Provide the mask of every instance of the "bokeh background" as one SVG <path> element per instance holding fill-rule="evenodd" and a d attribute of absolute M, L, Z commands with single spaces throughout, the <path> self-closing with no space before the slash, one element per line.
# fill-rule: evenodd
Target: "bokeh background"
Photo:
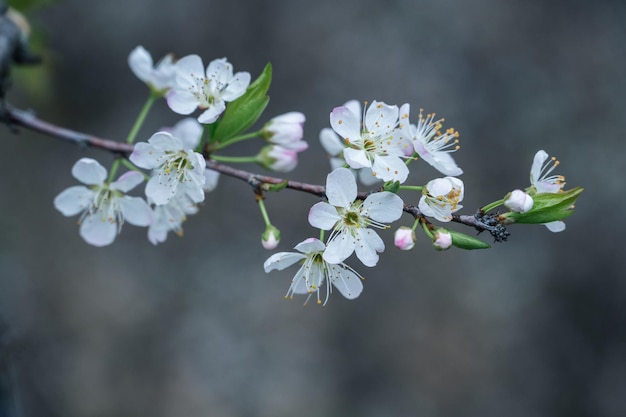
<path fill-rule="evenodd" d="M 46 59 L 41 68 L 17 70 L 9 100 L 17 107 L 34 109 L 40 117 L 71 128 L 123 141 L 147 95 L 147 88 L 131 74 L 126 62 L 129 51 L 141 44 L 157 58 L 171 51 L 180 56 L 196 52 L 207 61 L 226 56 L 236 69 L 258 75 L 268 60 L 274 64 L 274 78 L 267 118 L 295 109 L 308 115 L 304 133 L 311 146 L 290 178 L 323 184 L 329 163 L 317 139 L 331 109 L 352 98 L 411 104 L 414 116 L 420 107 L 436 112 L 461 133 L 461 150 L 454 156 L 464 171 L 466 213 L 526 184 L 533 153 L 542 148 L 562 160 L 558 172 L 566 176 L 569 185 L 586 187 L 564 234 L 553 234 L 541 226 L 511 227 L 511 240 L 486 251 L 436 253 L 423 235 L 412 253 L 394 250 L 391 231 L 383 235 L 388 247 L 377 267 L 369 270 L 353 258 L 350 263 L 367 277 L 363 294 L 353 302 L 334 294 L 325 308 L 282 299 L 295 269 L 264 274 L 261 263 L 271 254 L 261 248 L 262 221 L 247 185 L 224 176 L 199 213 L 186 221 L 184 238 L 173 236 L 156 248 L 146 240 L 146 230 L 127 225 L 112 247 L 88 247 L 79 237 L 75 218 L 64 218 L 52 205 L 53 197 L 75 182 L 69 171 L 79 157 L 93 157 L 110 167 L 111 156 L 99 150 L 85 149 L 21 129 L 19 136 L 0 125 L 0 414 L 4 416 L 210 416 L 214 417 L 349 416 L 511 416 L 626 416 L 626 253 L 624 249 L 626 118 L 626 5 L 625 1 L 529 0 L 348 1 L 140 0 L 97 2 L 64 0 L 28 10 L 37 49 Z M 270 216 L 283 233 L 282 252 L 315 233 L 305 219 L 315 197 L 287 191 L 268 196 Z M 159 101 L 140 134 L 140 140 L 180 119 Z M 432 168 L 418 164 L 412 180 L 419 184 L 439 175 Z M 243 155 L 256 152 L 256 142 L 236 148 Z M 394 226 L 411 224 L 407 215 Z"/>

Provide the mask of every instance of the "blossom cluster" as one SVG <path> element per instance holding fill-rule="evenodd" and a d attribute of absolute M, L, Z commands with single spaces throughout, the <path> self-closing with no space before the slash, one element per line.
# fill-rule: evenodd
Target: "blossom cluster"
<path fill-rule="evenodd" d="M 145 48 L 137 47 L 127 59 L 132 72 L 150 88 L 150 96 L 127 140 L 132 145 L 152 103 L 162 96 L 173 113 L 187 116 L 172 127 L 156 131 L 144 142 L 137 142 L 128 158 L 115 160 L 109 172 L 96 160 L 82 157 L 74 166 L 71 174 L 84 185 L 69 187 L 55 198 L 54 205 L 65 217 L 79 214 L 80 236 L 95 247 L 112 244 L 125 222 L 148 229 L 148 240 L 154 244 L 164 242 L 170 231 L 182 236 L 182 226 L 187 217 L 197 213 L 206 193 L 216 188 L 220 170 L 218 163 L 255 163 L 275 172 L 289 172 L 297 166 L 299 153 L 309 149 L 304 137 L 305 114 L 293 111 L 271 118 L 258 131 L 247 132 L 259 118 L 267 105 L 271 71 L 269 64 L 254 82 L 249 72 L 236 72 L 226 58 L 214 59 L 205 67 L 199 55 L 189 55 L 176 60 L 169 54 L 156 64 Z M 363 105 L 354 99 L 330 111 L 329 126 L 319 132 L 319 141 L 330 157 L 330 169 L 324 186 L 316 193 L 324 198 L 313 204 L 308 214 L 308 223 L 319 232 L 319 238 L 309 237 L 295 246 L 296 252 L 277 252 L 264 262 L 264 271 L 282 270 L 295 264 L 300 265 L 285 296 L 303 294 L 325 305 L 334 288 L 347 299 L 354 299 L 363 292 L 362 275 L 345 263 L 353 254 L 366 267 L 376 267 L 387 245 L 378 232 L 388 229 L 406 213 L 413 216 L 412 226 L 399 226 L 394 235 L 394 246 L 405 251 L 415 248 L 417 228 L 422 229 L 437 251 L 453 247 L 476 249 L 490 247 L 482 241 L 447 228 L 435 226 L 432 221 L 447 223 L 458 221 L 465 193 L 464 182 L 458 177 L 464 173 L 451 154 L 459 150 L 459 134 L 454 128 L 443 128 L 445 120 L 420 109 L 412 119 L 409 104 L 394 105 L 374 100 Z M 565 230 L 564 222 L 582 189 L 564 190 L 564 177 L 551 174 L 559 163 L 542 150 L 536 154 L 531 167 L 529 188 L 512 190 L 503 198 L 481 208 L 475 219 L 489 218 L 480 224 L 481 230 L 489 230 L 496 240 L 503 240 L 502 228 L 513 223 L 545 224 L 553 233 Z M 263 202 L 265 191 L 278 191 L 290 183 L 276 179 L 265 183 L 251 173 L 244 176 L 254 188 L 265 226 L 262 236 L 263 247 L 273 251 L 280 243 L 280 231 L 271 222 Z M 255 156 L 226 156 L 222 152 L 238 142 L 259 138 L 263 145 Z M 410 167 L 421 159 L 438 172 L 439 176 L 413 185 Z M 126 195 L 145 180 L 143 197 Z M 116 179 L 117 170 L 122 164 L 129 170 Z M 358 192 L 358 181 L 374 190 Z M 497 207 L 505 207 L 506 212 L 488 213 Z M 197 117 L 188 116 L 199 110 Z"/>

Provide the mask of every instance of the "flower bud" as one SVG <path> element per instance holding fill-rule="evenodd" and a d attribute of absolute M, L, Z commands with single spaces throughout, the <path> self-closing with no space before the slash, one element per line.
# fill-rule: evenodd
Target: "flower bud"
<path fill-rule="evenodd" d="M 434 234 L 433 242 L 433 246 L 438 250 L 447 250 L 452 244 L 452 236 L 447 230 L 443 229 L 438 229 Z"/>
<path fill-rule="evenodd" d="M 262 235 L 262 246 L 268 250 L 272 250 L 276 248 L 280 240 L 280 231 L 275 227 L 271 225 L 267 225 L 266 229 Z"/>
<path fill-rule="evenodd" d="M 416 236 L 414 231 L 407 227 L 403 226 L 396 230 L 394 237 L 394 242 L 395 246 L 402 250 L 411 250 L 415 246 Z"/>
<path fill-rule="evenodd" d="M 505 200 L 504 205 L 511 211 L 519 213 L 523 213 L 527 212 L 532 209 L 534 203 L 533 198 L 522 190 L 516 189 L 508 194 Z"/>
<path fill-rule="evenodd" d="M 260 165 L 267 169 L 279 172 L 287 172 L 291 171 L 296 167 L 298 162 L 297 151 L 286 149 L 280 146 L 274 145 L 270 145 L 263 148 L 257 157 Z"/>
<path fill-rule="evenodd" d="M 303 139 L 303 125 L 305 121 L 305 115 L 299 112 L 289 112 L 271 119 L 262 129 L 261 135 L 270 142 L 281 147 L 299 152 L 307 149 L 308 145 Z"/>

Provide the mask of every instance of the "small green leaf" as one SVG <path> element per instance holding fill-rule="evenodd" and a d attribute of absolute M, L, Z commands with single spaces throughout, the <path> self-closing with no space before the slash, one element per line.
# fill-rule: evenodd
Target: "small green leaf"
<path fill-rule="evenodd" d="M 383 191 L 388 191 L 393 193 L 397 193 L 400 187 L 400 182 L 398 181 L 388 181 L 390 182 L 386 182 L 383 187 Z"/>
<path fill-rule="evenodd" d="M 506 217 L 509 219 L 513 219 L 515 223 L 526 224 L 542 224 L 565 219 L 575 212 L 572 210 L 559 210 L 547 209 L 545 210 L 533 211 L 525 213 L 512 213 Z"/>
<path fill-rule="evenodd" d="M 566 209 L 573 205 L 584 189 L 580 187 L 577 187 L 567 191 L 556 193 L 542 193 L 533 195 L 534 204 L 531 211 L 547 209 L 547 208 L 554 209 Z"/>
<path fill-rule="evenodd" d="M 251 127 L 259 118 L 265 109 L 269 101 L 269 97 L 266 94 L 271 83 L 272 73 L 272 65 L 268 63 L 262 73 L 254 82 L 250 84 L 244 95 L 233 101 L 228 103 L 221 119 L 217 122 L 211 138 L 211 142 L 222 142 L 233 137 Z"/>
<path fill-rule="evenodd" d="M 452 244 L 457 247 L 468 250 L 479 249 L 484 249 L 492 247 L 483 241 L 468 235 L 454 231 L 448 230 L 452 237 Z"/>
<path fill-rule="evenodd" d="M 582 192 L 583 188 L 577 187 L 570 190 L 559 193 L 545 193 L 537 194 L 533 197 L 534 203 L 532 210 L 525 213 L 517 213 L 511 212 L 503 215 L 507 223 L 542 224 L 565 219 L 574 213 L 573 205 Z"/>

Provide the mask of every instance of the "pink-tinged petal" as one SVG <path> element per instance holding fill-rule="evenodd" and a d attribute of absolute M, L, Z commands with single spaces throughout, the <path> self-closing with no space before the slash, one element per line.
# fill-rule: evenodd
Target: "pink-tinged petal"
<path fill-rule="evenodd" d="M 199 106 L 199 102 L 196 96 L 191 92 L 187 90 L 175 89 L 171 89 L 168 93 L 166 98 L 169 108 L 176 113 L 185 115 L 190 114 Z"/>
<path fill-rule="evenodd" d="M 201 114 L 198 118 L 199 123 L 208 124 L 215 122 L 218 118 L 225 110 L 225 102 L 222 100 L 216 100 L 214 104 Z"/>
<path fill-rule="evenodd" d="M 346 162 L 350 167 L 354 169 L 365 168 L 371 168 L 371 162 L 368 157 L 366 152 L 364 150 L 360 150 L 349 148 L 344 148 L 343 153 Z"/>
<path fill-rule="evenodd" d="M 217 186 L 220 175 L 220 173 L 209 169 L 205 169 L 204 172 L 205 182 L 203 188 L 205 192 L 209 192 L 214 190 Z"/>
<path fill-rule="evenodd" d="M 198 78 L 205 78 L 204 66 L 201 58 L 197 55 L 188 55 L 178 60 L 175 65 L 176 73 L 177 73 L 176 82 L 181 89 L 187 89 L 191 87 L 195 88 L 196 86 L 195 80 Z"/>
<path fill-rule="evenodd" d="M 347 108 L 361 120 L 362 115 L 361 112 L 361 105 L 359 101 L 357 100 L 351 100 L 347 102 L 346 102 L 343 106 Z"/>
<path fill-rule="evenodd" d="M 109 245 L 113 242 L 117 234 L 118 225 L 117 224 L 106 219 L 103 219 L 102 213 L 99 211 L 92 215 L 86 216 L 82 222 L 79 231 L 80 236 L 88 243 L 94 246 L 100 247 Z"/>
<path fill-rule="evenodd" d="M 404 203 L 399 196 L 390 192 L 384 191 L 371 194 L 367 197 L 363 204 L 363 214 L 368 217 L 378 222 L 389 223 L 396 221 L 402 216 Z"/>
<path fill-rule="evenodd" d="M 195 149 L 200 142 L 203 131 L 203 128 L 196 119 L 190 117 L 180 120 L 172 129 L 172 135 L 180 139 L 183 144 L 183 149 Z"/>
<path fill-rule="evenodd" d="M 334 206 L 346 208 L 351 206 L 357 196 L 357 187 L 356 180 L 353 173 L 348 168 L 338 168 L 333 171 L 327 176 L 326 189 L 326 195 L 330 204 Z"/>
<path fill-rule="evenodd" d="M 564 231 L 566 228 L 566 224 L 562 221 L 554 221 L 552 222 L 546 223 L 544 224 L 551 232 L 556 233 Z"/>
<path fill-rule="evenodd" d="M 153 201 L 157 205 L 167 204 L 173 197 L 179 184 L 178 180 L 176 178 L 174 173 L 169 174 L 171 175 L 160 174 L 153 176 L 148 182 L 146 186 L 145 193 L 149 200 Z"/>
<path fill-rule="evenodd" d="M 161 151 L 157 151 L 152 145 L 145 142 L 138 142 L 135 146 L 133 151 L 129 157 L 129 160 L 135 165 L 141 168 L 148 169 L 152 169 L 156 168 L 162 164 L 160 157 L 164 153 Z"/>
<path fill-rule="evenodd" d="M 363 289 L 363 285 L 359 276 L 354 272 L 342 265 L 338 265 L 328 264 L 329 277 L 331 277 L 333 286 L 347 299 L 351 300 L 357 298 L 361 293 Z"/>
<path fill-rule="evenodd" d="M 340 106 L 333 109 L 333 110 L 330 114 L 330 123 L 332 128 L 342 137 L 348 142 L 356 142 L 361 141 L 361 129 L 360 116 L 354 114 L 351 110 L 344 106 Z"/>
<path fill-rule="evenodd" d="M 306 120 L 304 113 L 294 111 L 292 112 L 285 113 L 275 117 L 271 121 L 274 123 L 297 124 L 302 125 Z"/>
<path fill-rule="evenodd" d="M 323 254 L 323 259 L 327 262 L 333 264 L 337 264 L 342 262 L 354 252 L 356 244 L 356 239 L 348 233 L 342 232 L 334 237 L 328 244 L 326 249 Z"/>
<path fill-rule="evenodd" d="M 137 46 L 129 55 L 128 59 L 128 63 L 131 70 L 141 81 L 147 82 L 151 80 L 151 78 L 153 67 L 153 61 L 151 55 L 141 46 Z"/>
<path fill-rule="evenodd" d="M 377 233 L 371 229 L 367 228 L 358 230 L 359 237 L 355 249 L 356 254 L 359 259 L 365 266 L 372 267 L 376 265 L 379 259 L 378 252 L 384 251 L 384 243 Z"/>
<path fill-rule="evenodd" d="M 134 171 L 130 171 L 125 173 L 121 176 L 114 182 L 109 186 L 113 190 L 118 190 L 124 193 L 126 193 L 134 188 L 142 182 L 143 182 L 144 178 L 142 174 L 138 172 Z"/>
<path fill-rule="evenodd" d="M 71 172 L 74 177 L 81 182 L 88 185 L 98 185 L 103 184 L 106 179 L 107 173 L 106 169 L 94 159 L 88 158 L 82 158 L 74 164 Z"/>
<path fill-rule="evenodd" d="M 332 229 L 335 225 L 341 218 L 338 214 L 335 207 L 325 202 L 319 202 L 314 205 L 309 211 L 308 220 L 311 225 L 316 228 L 324 230 L 328 230 Z"/>
<path fill-rule="evenodd" d="M 395 128 L 398 120 L 398 114 L 399 110 L 397 106 L 390 106 L 382 102 L 373 101 L 366 111 L 365 120 L 365 127 L 370 134 L 374 136 L 378 136 L 391 131 Z"/>
<path fill-rule="evenodd" d="M 138 226 L 147 226 L 152 222 L 153 213 L 150 207 L 142 198 L 125 196 L 119 200 L 120 210 L 125 220 L 129 223 Z"/>
<path fill-rule="evenodd" d="M 251 77 L 248 72 L 238 72 L 229 81 L 228 86 L 222 94 L 222 99 L 228 102 L 232 101 L 238 98 L 243 95 L 246 91 L 250 83 Z"/>
<path fill-rule="evenodd" d="M 308 238 L 297 245 L 293 248 L 301 252 L 307 254 L 318 252 L 322 252 L 325 248 L 325 244 L 318 239 L 314 238 Z"/>
<path fill-rule="evenodd" d="M 264 269 L 266 273 L 267 273 L 273 270 L 282 270 L 296 263 L 301 260 L 306 258 L 307 256 L 299 253 L 289 252 L 281 252 L 273 255 L 264 262 Z"/>
<path fill-rule="evenodd" d="M 68 188 L 56 196 L 54 203 L 55 208 L 61 212 L 65 216 L 73 216 L 86 210 L 91 205 L 94 193 L 93 191 L 83 186 L 74 186 Z"/>
<path fill-rule="evenodd" d="M 322 145 L 326 152 L 332 156 L 336 156 L 340 154 L 343 150 L 345 146 L 337 134 L 330 128 L 325 128 L 320 131 L 319 138 Z"/>
<path fill-rule="evenodd" d="M 545 162 L 549 157 L 549 156 L 544 150 L 540 150 L 535 154 L 530 174 L 530 179 L 531 185 L 535 185 L 541 176 L 541 171 L 543 166 Z"/>
<path fill-rule="evenodd" d="M 401 183 L 405 182 L 409 173 L 409 169 L 399 157 L 395 156 L 385 156 L 375 155 L 372 167 L 373 175 L 385 181 L 398 181 Z"/>

